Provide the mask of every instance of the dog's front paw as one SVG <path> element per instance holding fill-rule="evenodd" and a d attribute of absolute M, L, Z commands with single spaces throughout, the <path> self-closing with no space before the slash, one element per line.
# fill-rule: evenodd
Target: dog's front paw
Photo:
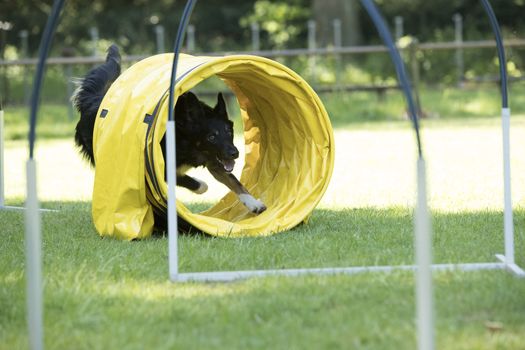
<path fill-rule="evenodd" d="M 196 179 L 194 180 L 199 183 L 199 187 L 197 189 L 193 190 L 194 193 L 201 194 L 205 193 L 208 189 L 208 187 L 206 183 L 200 180 Z"/>
<path fill-rule="evenodd" d="M 239 197 L 241 201 L 251 212 L 255 214 L 259 214 L 265 211 L 267 208 L 264 204 L 264 203 L 259 200 L 254 198 L 252 195 L 248 194 L 240 194 Z"/>

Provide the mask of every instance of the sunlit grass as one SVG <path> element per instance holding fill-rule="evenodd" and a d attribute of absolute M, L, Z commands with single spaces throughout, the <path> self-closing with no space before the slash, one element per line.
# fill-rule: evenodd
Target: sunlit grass
<path fill-rule="evenodd" d="M 425 117 L 431 120 L 450 120 L 464 123 L 472 119 L 488 119 L 499 113 L 501 106 L 501 99 L 498 87 L 494 85 L 488 86 L 478 86 L 462 89 L 442 87 L 422 87 L 419 92 L 419 97 Z M 407 121 L 406 105 L 402 93 L 398 90 L 389 90 L 381 95 L 368 92 L 357 92 L 349 93 L 345 92 L 321 95 L 322 100 L 329 114 L 333 124 L 339 127 L 373 127 L 379 121 Z M 511 103 L 511 108 L 514 114 L 525 114 L 525 102 L 519 98 L 512 98 Z M 522 82 L 510 86 L 510 96 L 522 96 L 525 92 L 525 86 Z"/>
<path fill-rule="evenodd" d="M 428 164 L 430 202 L 432 209 L 448 212 L 471 210 L 500 210 L 503 204 L 501 133 L 499 119 L 485 120 L 471 120 L 461 123 L 454 121 L 424 121 L 422 135 L 424 151 Z M 401 126 L 396 123 L 380 122 L 372 129 L 361 128 L 336 130 L 335 135 L 336 160 L 333 175 L 328 190 L 320 204 L 321 208 L 344 208 L 405 206 L 412 207 L 415 190 L 415 145 L 413 133 L 408 122 Z M 91 200 L 94 174 L 90 167 L 79 155 L 72 139 L 48 141 L 42 140 L 37 142 L 36 154 L 39 176 L 39 194 L 41 199 L 47 201 L 74 200 Z M 6 145 L 6 171 L 5 175 L 6 195 L 8 199 L 25 198 L 25 162 L 27 158 L 27 144 L 22 141 L 8 141 Z M 520 150 L 525 149 L 525 117 L 513 117 L 511 139 L 513 200 L 515 205 L 525 206 L 525 161 Z M 210 184 L 208 193 L 199 196 L 180 188 L 179 196 L 185 203 L 202 202 L 215 202 L 228 191 L 224 186 L 216 182 L 206 170 L 200 169 L 192 173 Z M 242 160 L 237 163 L 235 171 L 238 175 L 242 168 Z M 242 139 L 236 138 L 236 145 L 242 145 Z"/>
<path fill-rule="evenodd" d="M 322 93 L 320 97 L 327 110 L 333 125 L 337 127 L 366 128 L 382 127 L 382 122 L 388 121 L 393 122 L 392 127 L 402 126 L 407 119 L 406 108 L 403 96 L 400 90 L 390 90 L 381 95 L 371 92 L 349 92 Z M 499 113 L 501 105 L 500 93 L 497 84 L 472 86 L 462 89 L 447 87 L 420 87 L 419 95 L 424 113 L 431 121 L 435 119 L 457 121 L 462 124 L 471 119 L 480 119 L 491 120 Z M 79 114 L 66 104 L 57 104 L 43 103 L 38 116 L 37 137 L 41 139 L 48 138 L 72 138 Z M 5 134 L 7 140 L 22 139 L 27 138 L 29 109 L 23 106 L 9 106 L 5 107 L 6 130 Z M 210 91 L 227 91 L 227 87 L 218 79 L 209 79 L 195 87 L 197 92 L 207 92 L 199 97 L 212 106 L 217 102 L 215 94 L 209 95 Z M 518 82 L 510 85 L 511 108 L 514 115 L 518 114 L 525 115 L 525 99 L 517 98 L 525 94 L 525 83 Z M 229 114 L 236 122 L 236 130 L 240 132 L 239 112 L 237 103 L 233 96 L 228 95 L 227 99 Z"/>
<path fill-rule="evenodd" d="M 349 346 L 368 349 L 415 348 L 414 301 L 414 281 L 411 273 L 371 274 L 352 276 L 307 276 L 295 278 L 273 277 L 222 284 L 172 283 L 167 280 L 167 242 L 166 237 L 131 243 L 99 238 L 90 223 L 89 203 L 62 203 L 60 213 L 43 213 L 44 270 L 45 278 L 45 339 L 47 348 L 56 349 L 120 348 L 133 349 L 211 348 L 238 349 L 252 348 L 345 349 Z M 353 210 L 317 210 L 309 224 L 286 233 L 267 238 L 251 239 L 220 239 L 201 236 L 182 236 L 179 242 L 182 271 L 364 265 L 409 263 L 413 262 L 411 212 L 408 208 L 364 208 Z M 437 347 L 460 349 L 522 349 L 522 335 L 525 331 L 524 282 L 502 271 L 465 273 L 451 272 L 435 274 Z M 23 213 L 18 211 L 1 212 L 3 263 L 0 267 L 0 349 L 15 349 L 28 347 L 25 323 L 23 232 Z M 501 213 L 487 211 L 479 213 L 434 215 L 434 253 L 436 262 L 484 261 L 493 259 L 493 252 L 501 250 Z M 523 226 L 517 225 L 518 251 L 525 249 Z M 502 329 L 493 334 L 487 327 L 488 322 L 500 324 Z M 516 222 L 525 222 L 525 211 L 517 210 Z"/>
<path fill-rule="evenodd" d="M 45 342 L 48 349 L 348 349 L 411 349 L 416 347 L 413 273 L 367 274 L 352 276 L 319 276 L 255 278 L 234 283 L 174 284 L 168 281 L 167 237 L 159 237 L 137 242 L 127 242 L 99 238 L 92 224 L 90 200 L 94 173 L 79 156 L 71 140 L 38 140 L 36 155 L 39 174 L 39 194 L 43 206 L 61 211 L 42 214 L 45 289 Z M 221 239 L 200 235 L 179 237 L 180 271 L 240 270 L 251 269 L 413 264 L 413 218 L 415 158 L 414 137 L 408 122 L 382 122 L 370 127 L 358 124 L 335 131 L 336 157 L 333 178 L 325 196 L 307 224 L 274 236 L 263 238 Z M 502 225 L 501 133 L 497 118 L 463 120 L 424 120 L 423 143 L 428 165 L 430 200 L 432 212 L 434 261 L 440 263 L 495 261 L 494 254 L 503 252 Z M 436 333 L 437 349 L 524 349 L 525 319 L 525 282 L 501 271 L 435 273 Z M 24 231 L 23 211 L 0 211 L 0 349 L 20 349 L 28 346 L 25 316 Z M 525 161 L 522 155 L 525 147 L 525 117 L 517 117 L 512 120 L 512 167 L 517 263 L 525 265 Z M 22 204 L 25 193 L 24 163 L 27 158 L 27 144 L 21 140 L 6 143 L 6 191 L 9 204 Z M 224 189 L 201 171 L 198 175 L 210 183 L 210 192 L 205 198 L 179 190 L 180 197 L 194 210 L 218 200 Z M 487 324 L 500 324 L 502 328 L 493 332 Z"/>

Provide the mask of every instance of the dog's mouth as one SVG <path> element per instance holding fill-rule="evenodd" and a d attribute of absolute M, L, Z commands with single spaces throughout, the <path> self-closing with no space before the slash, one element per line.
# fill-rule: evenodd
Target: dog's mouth
<path fill-rule="evenodd" d="M 232 160 L 227 160 L 221 159 L 218 157 L 217 156 L 217 161 L 222 165 L 224 169 L 227 173 L 231 173 L 233 171 L 235 163 L 235 160 L 231 159 Z"/>

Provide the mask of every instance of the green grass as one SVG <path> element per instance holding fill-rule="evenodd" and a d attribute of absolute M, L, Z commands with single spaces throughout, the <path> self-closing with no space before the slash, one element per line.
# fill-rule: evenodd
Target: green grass
<path fill-rule="evenodd" d="M 359 127 L 363 125 L 367 127 L 386 121 L 397 122 L 401 125 L 406 123 L 405 103 L 401 91 L 388 91 L 382 98 L 378 98 L 374 93 L 364 92 L 322 94 L 321 98 L 327 110 L 333 125 L 337 127 Z M 441 120 L 455 120 L 463 122 L 467 119 L 494 118 L 500 109 L 500 97 L 498 88 L 494 85 L 483 86 L 462 89 L 452 88 L 423 88 L 420 92 L 420 98 L 424 111 L 430 122 L 436 119 Z M 37 127 L 37 138 L 55 138 L 72 137 L 78 116 L 75 112 L 71 112 L 65 104 L 43 104 L 39 114 L 39 119 Z M 5 111 L 6 139 L 10 140 L 27 138 L 28 129 L 28 118 L 29 112 L 26 107 L 7 106 Z M 525 114 L 525 99 L 514 98 L 511 105 L 513 115 L 520 114 Z M 511 97 L 525 95 L 525 83 L 515 83 L 510 87 Z M 238 121 L 239 115 L 238 106 L 232 98 L 229 102 L 229 111 L 234 120 Z M 209 85 L 213 88 L 225 89 L 224 84 L 213 79 L 209 79 Z M 215 104 L 216 98 L 206 97 L 205 101 L 210 104 Z M 208 85 L 202 84 L 201 88 L 209 92 Z M 236 122 L 237 130 L 240 130 L 240 123 Z"/>
<path fill-rule="evenodd" d="M 253 278 L 232 283 L 172 283 L 168 281 L 167 238 L 159 237 L 137 242 L 124 242 L 99 237 L 92 225 L 90 199 L 93 175 L 76 153 L 72 141 L 68 140 L 41 140 L 37 145 L 40 196 L 43 206 L 61 211 L 42 214 L 45 290 L 45 342 L 48 349 L 410 349 L 416 348 L 415 325 L 414 275 L 410 272 L 382 273 L 354 275 Z M 375 122 L 349 125 L 335 131 L 336 161 L 331 183 L 322 201 L 308 223 L 288 232 L 265 238 L 221 239 L 198 235 L 180 237 L 180 270 L 186 272 L 253 269 L 413 264 L 414 139 L 408 123 Z M 436 263 L 495 262 L 494 254 L 503 252 L 502 225 L 501 145 L 499 121 L 495 118 L 425 120 L 422 136 L 428 163 L 429 196 L 433 220 L 433 255 Z M 442 272 L 434 274 L 437 349 L 525 349 L 525 281 L 502 271 Z M 24 228 L 22 211 L 0 211 L 0 349 L 24 349 L 28 344 L 25 316 Z M 512 120 L 513 190 L 517 263 L 525 265 L 525 162 L 521 150 L 525 148 L 525 118 L 519 115 Z M 9 140 L 6 144 L 6 185 L 8 204 L 20 205 L 24 196 L 23 168 L 26 157 L 26 142 Z M 189 197 L 187 206 L 196 209 L 203 204 Z M 490 324 L 502 325 L 499 330 L 491 330 Z"/>
<path fill-rule="evenodd" d="M 70 118 L 68 112 L 68 107 L 65 105 L 43 104 L 39 110 L 36 134 L 38 139 L 60 138 L 73 137 L 74 132 L 78 117 L 76 113 Z M 5 140 L 12 140 L 27 139 L 29 127 L 29 109 L 26 107 L 11 107 L 7 106 L 4 111 L 5 121 Z"/>
<path fill-rule="evenodd" d="M 296 349 L 404 349 L 415 348 L 414 305 L 414 281 L 411 273 L 369 274 L 354 276 L 308 276 L 295 278 L 273 277 L 222 284 L 173 284 L 167 281 L 167 241 L 165 237 L 131 243 L 99 238 L 90 221 L 88 203 L 45 203 L 49 207 L 60 207 L 60 212 L 43 214 L 46 346 L 51 349 L 145 349 L 198 349 L 202 348 L 245 349 L 291 348 Z M 200 236 L 182 236 L 180 242 L 181 271 L 339 266 L 412 263 L 411 210 L 400 208 L 382 209 L 364 208 L 353 210 L 317 210 L 310 224 L 270 238 L 242 239 L 219 239 Z M 525 282 L 501 271 L 468 273 L 450 272 L 436 274 L 437 349 L 522 349 L 525 330 Z M 24 298 L 23 213 L 16 211 L 0 212 L 4 224 L 2 242 L 3 262 L 0 268 L 0 349 L 15 349 L 27 347 Z M 491 261 L 493 252 L 500 251 L 501 214 L 496 212 L 436 215 L 434 245 L 437 262 Z M 525 249 L 523 225 L 516 225 L 519 241 L 517 252 Z M 502 323 L 503 328 L 494 334 L 485 326 L 490 322 Z M 525 222 L 525 212 L 521 210 L 516 213 L 517 223 Z"/>
<path fill-rule="evenodd" d="M 421 88 L 420 93 L 420 98 L 423 111 L 428 119 L 462 120 L 476 118 L 485 118 L 496 115 L 501 107 L 501 98 L 498 88 L 494 85 L 473 87 L 463 89 L 451 88 Z M 359 125 L 365 122 L 370 124 L 380 121 L 406 121 L 407 117 L 404 99 L 400 91 L 390 90 L 381 98 L 369 92 L 344 93 L 340 94 L 336 93 L 323 95 L 321 96 L 333 124 L 339 127 Z M 525 114 L 525 100 L 517 98 L 513 98 L 511 107 L 514 114 Z M 519 83 L 511 86 L 510 91 L 511 96 L 522 96 L 525 92 L 525 84 Z"/>

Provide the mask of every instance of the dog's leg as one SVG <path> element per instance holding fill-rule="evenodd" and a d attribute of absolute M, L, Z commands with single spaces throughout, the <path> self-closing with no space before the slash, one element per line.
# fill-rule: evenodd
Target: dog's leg
<path fill-rule="evenodd" d="M 207 191 L 208 187 L 206 183 L 200 180 L 194 178 L 187 175 L 178 175 L 177 178 L 177 185 L 183 187 L 184 187 L 194 192 L 194 193 L 201 194 Z"/>
<path fill-rule="evenodd" d="M 259 214 L 263 212 L 267 209 L 263 202 L 253 197 L 243 185 L 239 181 L 234 175 L 230 173 L 226 173 L 223 169 L 214 167 L 212 168 L 209 167 L 208 169 L 213 176 L 217 180 L 225 185 L 238 196 L 240 200 L 252 213 Z"/>

